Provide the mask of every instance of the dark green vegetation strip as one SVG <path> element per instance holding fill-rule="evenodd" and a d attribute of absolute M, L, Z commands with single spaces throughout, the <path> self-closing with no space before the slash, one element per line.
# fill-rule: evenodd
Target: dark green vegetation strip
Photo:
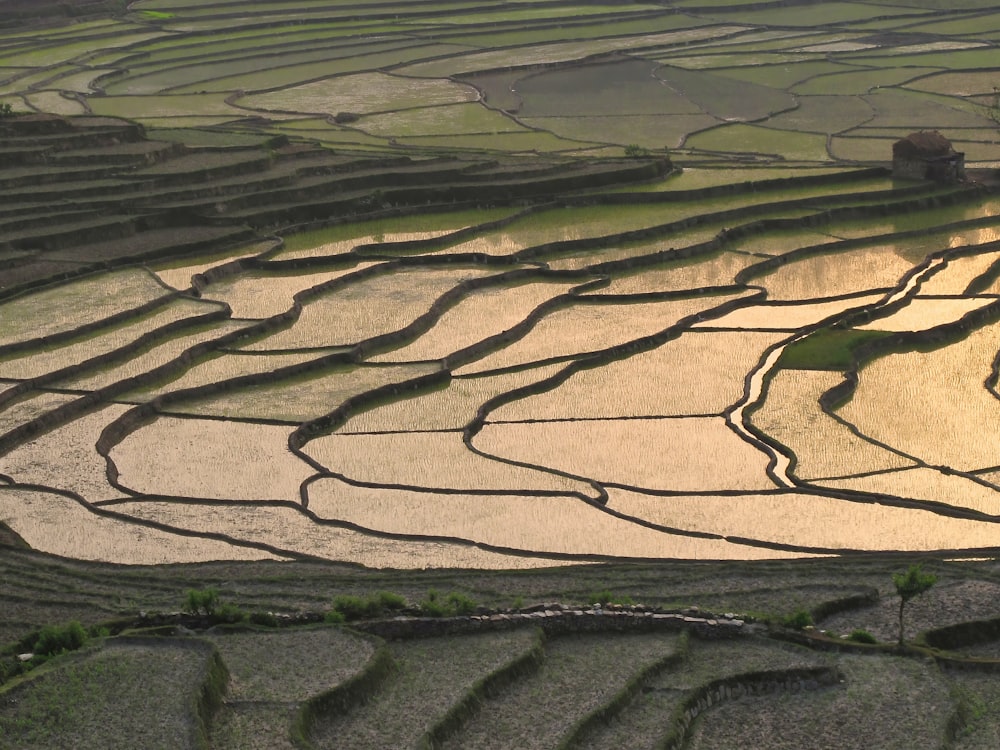
<path fill-rule="evenodd" d="M 781 367 L 792 369 L 818 369 L 844 371 L 857 364 L 856 351 L 861 344 L 890 336 L 888 332 L 867 330 L 845 330 L 826 328 L 817 331 L 793 343 L 783 351 L 779 361 Z"/>

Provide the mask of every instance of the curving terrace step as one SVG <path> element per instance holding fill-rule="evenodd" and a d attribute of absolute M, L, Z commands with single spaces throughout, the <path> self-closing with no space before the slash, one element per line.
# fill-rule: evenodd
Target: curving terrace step
<path fill-rule="evenodd" d="M 397 667 L 363 706 L 318 715 L 308 728 L 308 739 L 315 748 L 356 747 L 415 747 L 427 735 L 439 741 L 444 735 L 453 734 L 471 712 L 469 696 L 482 696 L 482 682 L 501 682 L 490 676 L 507 673 L 511 678 L 524 676 L 538 666 L 540 641 L 537 631 L 521 629 L 516 631 L 443 638 L 413 639 L 391 642 L 387 646 Z M 465 710 L 454 710 L 464 704 Z"/>
<path fill-rule="evenodd" d="M 48 162 L 59 166 L 76 165 L 85 166 L 94 164 L 130 167 L 142 167 L 178 157 L 185 152 L 184 146 L 176 142 L 147 140 L 143 141 L 128 142 L 116 145 L 112 148 L 102 147 L 79 148 L 56 152 L 49 155 Z"/>
<path fill-rule="evenodd" d="M 596 187 L 610 182 L 633 181 L 662 175 L 670 166 L 666 160 L 609 160 L 586 163 L 537 160 L 501 164 L 491 158 L 428 158 L 342 153 L 271 137 L 227 147 L 223 141 L 210 146 L 187 145 L 171 139 L 147 139 L 141 125 L 111 118 L 28 115 L 0 124 L 4 142 L 0 165 L 0 290 L 9 295 L 14 287 L 76 272 L 61 265 L 66 261 L 83 265 L 189 252 L 207 246 L 186 241 L 185 234 L 208 227 L 230 227 L 233 231 L 217 233 L 218 249 L 245 236 L 248 227 L 286 226 L 306 222 L 324 222 L 402 206 L 507 201 L 549 196 L 552 192 Z M 137 251 L 127 238 L 166 228 L 174 228 L 178 238 L 172 247 L 161 234 L 147 251 Z"/>

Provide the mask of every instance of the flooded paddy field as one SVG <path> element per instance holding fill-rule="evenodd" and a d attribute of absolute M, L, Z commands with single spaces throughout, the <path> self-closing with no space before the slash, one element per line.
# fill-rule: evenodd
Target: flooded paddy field
<path fill-rule="evenodd" d="M 372 566 L 527 568 L 606 560 L 795 558 L 896 550 L 991 556 L 1000 550 L 1000 234 L 995 58 L 1000 12 L 973 2 L 946 14 L 923 2 L 732 7 L 726 4 L 483 6 L 464 3 L 278 3 L 257 5 L 140 0 L 115 21 L 22 34 L 0 31 L 0 102 L 14 110 L 130 118 L 156 146 L 80 142 L 42 158 L 45 137 L 7 149 L 0 191 L 17 210 L 0 206 L 0 519 L 37 551 L 128 564 L 313 557 Z M 887 168 L 896 141 L 917 130 L 939 130 L 964 152 L 969 180 L 943 183 L 894 178 Z M 235 230 L 222 241 L 125 248 L 129 236 L 164 227 L 165 217 Z M 46 158 L 45 201 L 24 183 Z M 128 174 L 102 172 L 116 158 Z"/>

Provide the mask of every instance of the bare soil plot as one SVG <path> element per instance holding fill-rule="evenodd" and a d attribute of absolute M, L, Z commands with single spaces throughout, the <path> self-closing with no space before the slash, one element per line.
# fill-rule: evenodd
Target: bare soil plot
<path fill-rule="evenodd" d="M 307 629 L 218 633 L 205 636 L 217 650 L 229 674 L 226 696 L 227 703 L 261 703 L 276 702 L 296 704 L 329 690 L 361 670 L 375 650 L 375 642 L 337 627 L 322 627 Z"/>
<path fill-rule="evenodd" d="M 642 690 L 628 706 L 608 724 L 585 736 L 580 746 L 589 749 L 624 746 L 652 749 L 658 747 L 671 728 L 671 722 L 685 697 L 694 689 L 711 681 L 735 675 L 759 671 L 789 669 L 820 666 L 830 661 L 805 650 L 761 641 L 742 642 L 738 644 L 718 643 L 710 646 L 696 639 L 687 641 L 681 661 L 644 682 Z"/>

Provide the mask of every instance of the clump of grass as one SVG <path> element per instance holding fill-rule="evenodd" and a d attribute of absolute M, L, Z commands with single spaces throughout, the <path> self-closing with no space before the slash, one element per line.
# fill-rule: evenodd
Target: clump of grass
<path fill-rule="evenodd" d="M 464 594 L 452 591 L 443 596 L 435 589 L 430 589 L 425 599 L 420 602 L 419 609 L 423 615 L 433 617 L 440 617 L 466 615 L 472 614 L 475 610 L 476 604 L 471 598 Z"/>
<path fill-rule="evenodd" d="M 813 619 L 810 613 L 806 610 L 799 609 L 794 613 L 785 617 L 781 623 L 786 627 L 800 630 L 813 625 Z"/>
<path fill-rule="evenodd" d="M 221 602 L 217 590 L 212 588 L 192 589 L 187 590 L 182 610 L 189 614 L 210 617 L 226 622 L 232 623 L 239 622 L 247 618 L 247 614 L 234 604 Z"/>
<path fill-rule="evenodd" d="M 88 633 L 81 623 L 77 621 L 72 621 L 64 625 L 53 625 L 44 627 L 40 632 L 38 638 L 33 647 L 33 652 L 37 655 L 50 656 L 76 650 L 82 647 L 88 640 Z"/>
<path fill-rule="evenodd" d="M 863 629 L 855 629 L 848 635 L 848 640 L 859 643 L 872 644 L 877 644 L 877 639 L 871 633 Z"/>
<path fill-rule="evenodd" d="M 406 599 L 400 595 L 385 591 L 380 591 L 368 597 L 346 594 L 336 596 L 333 601 L 333 608 L 325 617 L 326 621 L 333 623 L 364 619 L 372 619 L 382 616 L 388 612 L 404 610 L 407 606 Z"/>
<path fill-rule="evenodd" d="M 219 603 L 218 592 L 213 588 L 207 588 L 205 589 L 188 589 L 186 593 L 185 601 L 183 609 L 184 612 L 194 615 L 202 614 L 208 616 L 214 615 Z"/>

